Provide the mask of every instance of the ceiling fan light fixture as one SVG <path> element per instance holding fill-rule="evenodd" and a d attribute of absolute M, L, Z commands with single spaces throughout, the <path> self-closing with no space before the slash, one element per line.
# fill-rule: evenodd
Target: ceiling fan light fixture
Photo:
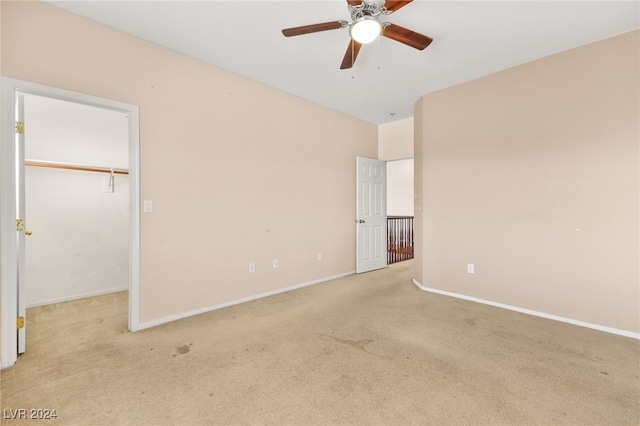
<path fill-rule="evenodd" d="M 340 67 L 343 70 L 352 68 L 363 44 L 370 43 L 382 36 L 419 50 L 424 50 L 434 40 L 429 37 L 386 21 L 381 22 L 382 16 L 386 16 L 411 3 L 413 0 L 401 1 L 367 0 L 346 0 L 350 16 L 350 21 L 342 20 L 326 22 L 283 29 L 282 32 L 285 37 L 290 37 L 331 30 L 348 28 L 350 39 Z"/>
<path fill-rule="evenodd" d="M 381 34 L 382 26 L 378 20 L 370 16 L 364 16 L 352 24 L 349 31 L 352 39 L 359 43 L 364 44 L 372 42 Z"/>

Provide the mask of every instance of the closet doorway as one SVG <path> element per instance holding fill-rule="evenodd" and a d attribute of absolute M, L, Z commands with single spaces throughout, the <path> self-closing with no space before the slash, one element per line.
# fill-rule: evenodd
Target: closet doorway
<path fill-rule="evenodd" d="M 24 94 L 24 119 L 28 126 L 25 131 L 25 227 L 27 234 L 25 249 L 26 308 L 128 290 L 129 264 L 129 231 L 128 118 L 124 113 L 47 97 Z"/>
<path fill-rule="evenodd" d="M 11 257 L 4 240 L 2 250 L 2 369 L 11 366 L 25 349 L 28 318 L 24 320 L 24 326 L 11 333 L 8 323 L 26 316 L 26 308 L 129 290 L 129 331 L 138 330 L 139 230 L 138 107 L 22 82 L 4 80 L 3 187 L 2 228 L 4 235 L 12 222 L 16 255 Z M 7 122 L 16 121 L 15 132 L 7 138 Z M 9 156 L 15 158 L 11 168 L 5 160 Z M 7 111 L 7 103 L 15 107 Z"/>

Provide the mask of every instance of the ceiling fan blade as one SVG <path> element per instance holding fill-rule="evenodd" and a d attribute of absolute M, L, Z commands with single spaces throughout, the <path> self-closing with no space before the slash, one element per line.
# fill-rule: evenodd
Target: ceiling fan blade
<path fill-rule="evenodd" d="M 347 0 L 347 3 L 352 6 L 358 6 L 364 1 L 360 0 Z"/>
<path fill-rule="evenodd" d="M 394 12 L 412 2 L 412 0 L 406 0 L 402 1 L 385 1 L 384 6 L 385 9 L 390 12 Z"/>
<path fill-rule="evenodd" d="M 433 39 L 424 35 L 394 24 L 390 24 L 382 29 L 382 35 L 417 49 L 420 50 L 424 50 L 433 40 Z"/>
<path fill-rule="evenodd" d="M 350 40 L 349 44 L 341 65 L 339 69 L 348 69 L 352 67 L 362 46 L 362 44 L 354 40 Z"/>
<path fill-rule="evenodd" d="M 347 24 L 346 21 L 332 21 L 328 22 L 308 25 L 290 28 L 282 30 L 283 35 L 287 37 L 295 36 L 312 33 L 342 28 Z"/>

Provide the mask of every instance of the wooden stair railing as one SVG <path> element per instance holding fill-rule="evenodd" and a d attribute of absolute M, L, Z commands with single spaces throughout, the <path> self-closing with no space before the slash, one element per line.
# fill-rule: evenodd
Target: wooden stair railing
<path fill-rule="evenodd" d="M 413 226 L 414 216 L 387 216 L 387 263 L 391 264 L 411 259 L 414 257 L 414 235 Z"/>

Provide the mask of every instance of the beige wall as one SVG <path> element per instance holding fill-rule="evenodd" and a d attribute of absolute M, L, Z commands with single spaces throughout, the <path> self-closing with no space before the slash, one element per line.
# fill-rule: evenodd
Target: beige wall
<path fill-rule="evenodd" d="M 405 119 L 391 122 L 379 125 L 378 130 L 378 158 L 381 160 L 394 160 L 412 158 L 414 149 L 414 122 L 413 117 Z"/>
<path fill-rule="evenodd" d="M 416 279 L 425 286 L 622 330 L 639 333 L 639 142 L 640 138 L 639 75 L 640 31 L 635 31 L 523 65 L 422 97 L 416 106 L 416 191 L 423 191 L 422 216 L 415 228 L 423 227 L 417 237 Z M 475 275 L 466 273 L 466 264 L 475 263 Z"/>
<path fill-rule="evenodd" d="M 141 216 L 141 323 L 355 270 L 355 156 L 377 157 L 377 127 L 163 49 L 38 2 L 2 2 L 3 72 L 4 76 L 138 105 L 140 109 L 141 199 L 154 201 L 154 211 Z M 271 259 L 279 258 L 280 269 L 272 270 Z M 257 272 L 248 274 L 249 262 L 256 262 Z M 323 262 L 316 261 L 318 251 L 323 251 Z"/>

